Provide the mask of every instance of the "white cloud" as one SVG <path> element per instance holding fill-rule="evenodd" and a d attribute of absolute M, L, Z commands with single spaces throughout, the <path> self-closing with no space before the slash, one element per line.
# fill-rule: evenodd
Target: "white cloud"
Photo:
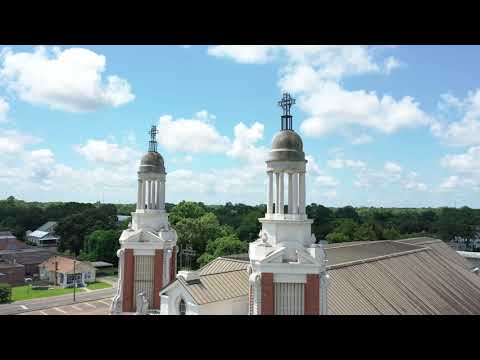
<path fill-rule="evenodd" d="M 20 154 L 23 152 L 26 145 L 38 143 L 41 140 L 37 138 L 30 135 L 23 134 L 15 130 L 10 130 L 0 129 L 0 155 L 13 155 Z"/>
<path fill-rule="evenodd" d="M 114 165 L 123 164 L 133 159 L 134 157 L 139 155 L 139 153 L 130 147 L 121 147 L 115 143 L 110 143 L 105 140 L 100 140 L 90 139 L 83 145 L 78 145 L 74 146 L 74 150 L 85 157 L 89 161 L 97 163 L 101 163 Z"/>
<path fill-rule="evenodd" d="M 315 178 L 315 183 L 320 186 L 325 187 L 335 187 L 340 184 L 339 183 L 339 182 L 332 177 L 327 175 L 320 175 Z"/>
<path fill-rule="evenodd" d="M 455 116 L 460 115 L 461 119 L 456 121 L 436 121 L 432 123 L 431 130 L 433 134 L 443 140 L 446 144 L 457 146 L 467 146 L 480 145 L 480 89 L 470 92 L 465 99 L 461 100 L 450 94 L 446 94 L 442 95 L 441 100 L 438 105 L 439 110 L 447 116 L 451 115 L 452 109 Z"/>
<path fill-rule="evenodd" d="M 0 97 L 0 123 L 3 122 L 7 121 L 7 114 L 10 108 L 9 104 L 4 99 Z"/>
<path fill-rule="evenodd" d="M 392 133 L 400 129 L 429 124 L 431 120 L 420 108 L 418 103 L 412 98 L 407 96 L 397 100 L 388 95 L 378 96 L 374 91 L 368 92 L 363 90 L 353 91 L 347 91 L 338 84 L 333 82 L 324 82 L 314 91 L 300 97 L 299 107 L 310 115 L 301 125 L 300 129 L 306 136 L 319 137 L 335 130 L 339 130 L 358 127 L 367 129 L 371 129 L 388 134 Z"/>
<path fill-rule="evenodd" d="M 455 171 L 463 173 L 476 173 L 480 174 L 480 145 L 475 147 L 470 147 L 465 154 L 449 155 L 445 156 L 441 161 L 441 165 Z"/>
<path fill-rule="evenodd" d="M 278 85 L 284 91 L 289 91 L 298 95 L 300 108 L 309 115 L 301 124 L 300 129 L 305 136 L 318 137 L 337 130 L 343 135 L 350 136 L 353 144 L 361 144 L 373 141 L 370 134 L 353 135 L 351 130 L 366 129 L 388 134 L 395 132 L 401 129 L 430 124 L 432 120 L 420 109 L 420 104 L 408 96 L 396 100 L 391 95 L 378 95 L 373 91 L 360 90 L 350 91 L 343 88 L 339 83 L 344 77 L 375 73 L 388 74 L 401 65 L 400 61 L 392 56 L 381 58 L 379 52 L 368 46 L 354 45 L 341 46 L 333 45 L 286 45 L 282 46 L 213 46 L 208 49 L 208 54 L 229 58 L 242 63 L 265 63 L 277 59 L 282 60 Z"/>
<path fill-rule="evenodd" d="M 306 168 L 307 173 L 311 173 L 315 175 L 319 175 L 323 174 L 323 172 L 320 167 L 317 163 L 314 157 L 310 155 L 305 156 L 305 157 L 307 161 Z"/>
<path fill-rule="evenodd" d="M 401 66 L 401 64 L 399 60 L 393 57 L 388 57 L 384 62 L 384 68 L 386 73 L 389 74 L 392 70 Z"/>
<path fill-rule="evenodd" d="M 240 122 L 234 128 L 234 139 L 230 149 L 229 149 L 226 154 L 234 158 L 243 160 L 253 164 L 264 164 L 268 150 L 265 146 L 257 147 L 254 145 L 263 138 L 264 128 L 263 124 L 256 122 L 249 128 L 244 123 Z"/>
<path fill-rule="evenodd" d="M 208 122 L 208 115 L 200 111 L 200 119 L 198 116 L 192 119 L 186 119 L 182 118 L 174 120 L 171 115 L 164 115 L 159 118 L 158 127 L 159 132 L 157 137 L 158 143 L 171 152 L 180 151 L 195 153 L 223 153 L 228 150 L 230 143 L 228 138 L 221 135 L 213 125 Z"/>
<path fill-rule="evenodd" d="M 8 48 L 3 51 L 1 56 L 0 79 L 9 89 L 16 93 L 22 100 L 34 104 L 46 105 L 53 109 L 58 109 L 73 112 L 93 111 L 101 108 L 110 106 L 117 107 L 132 101 L 134 97 L 129 83 L 116 75 L 108 76 L 105 80 L 102 76 L 106 67 L 106 57 L 84 48 L 71 48 L 63 50 L 57 47 L 49 48 L 40 46 L 35 48 L 33 52 L 14 52 Z"/>
<path fill-rule="evenodd" d="M 334 169 L 352 168 L 353 169 L 362 169 L 366 168 L 366 164 L 362 161 L 358 160 L 345 159 L 344 156 L 343 152 L 340 150 L 334 152 L 335 158 L 333 159 L 329 159 L 327 162 L 327 166 Z"/>
<path fill-rule="evenodd" d="M 403 168 L 399 165 L 393 162 L 386 162 L 384 166 L 384 170 L 389 173 L 401 173 L 403 170 Z"/>
<path fill-rule="evenodd" d="M 251 64 L 256 63 L 265 63 L 271 61 L 273 57 L 275 49 L 275 46 L 265 45 L 220 45 L 207 48 L 208 54 L 217 57 L 224 58 L 228 58 L 233 60 L 239 63 L 247 63 Z"/>

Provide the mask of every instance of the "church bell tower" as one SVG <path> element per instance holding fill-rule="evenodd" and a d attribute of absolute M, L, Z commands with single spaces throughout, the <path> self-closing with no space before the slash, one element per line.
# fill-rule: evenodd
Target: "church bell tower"
<path fill-rule="evenodd" d="M 281 315 L 312 315 L 327 314 L 326 296 L 328 278 L 325 267 L 326 260 L 323 246 L 317 243 L 314 235 L 311 231 L 312 220 L 306 216 L 306 161 L 301 137 L 293 130 L 292 116 L 290 110 L 295 100 L 286 92 L 278 104 L 284 110 L 281 119 L 281 130 L 275 135 L 267 160 L 267 211 L 264 217 L 259 219 L 262 226 L 258 240 L 249 244 L 250 272 L 249 288 L 250 314 Z M 285 179 L 289 180 L 285 187 Z"/>
<path fill-rule="evenodd" d="M 165 193 L 166 175 L 163 157 L 158 153 L 156 140 L 157 130 L 153 125 L 150 131 L 150 139 L 148 152 L 141 159 L 138 171 L 138 183 L 136 211 L 132 213 L 132 221 L 128 229 L 124 230 L 119 239 L 121 246 L 117 253 L 119 258 L 118 281 L 117 293 L 112 302 L 111 310 L 112 314 L 142 312 L 160 309 L 160 289 L 175 280 L 176 272 L 176 249 L 177 235 L 175 230 L 170 226 L 165 208 Z"/>

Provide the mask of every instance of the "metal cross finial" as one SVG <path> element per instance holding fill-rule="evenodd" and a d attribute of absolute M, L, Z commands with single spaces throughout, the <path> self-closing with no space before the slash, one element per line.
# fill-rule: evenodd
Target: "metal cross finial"
<path fill-rule="evenodd" d="M 279 106 L 282 107 L 283 111 L 282 120 L 282 124 L 281 129 L 284 130 L 292 130 L 292 117 L 290 113 L 291 106 L 295 103 L 295 99 L 291 97 L 289 93 L 284 93 L 282 98 L 278 103 Z"/>
<path fill-rule="evenodd" d="M 150 136 L 149 147 L 149 152 L 157 152 L 157 145 L 156 136 L 158 133 L 158 131 L 155 125 L 152 125 L 151 129 L 149 132 Z"/>

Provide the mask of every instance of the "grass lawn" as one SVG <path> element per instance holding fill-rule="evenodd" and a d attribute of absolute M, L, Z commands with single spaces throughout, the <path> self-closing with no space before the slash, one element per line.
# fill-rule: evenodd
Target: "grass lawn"
<path fill-rule="evenodd" d="M 93 282 L 95 283 L 91 283 L 87 284 L 87 288 L 90 290 L 96 290 L 100 289 L 109 288 L 113 286 L 105 282 Z"/>
<path fill-rule="evenodd" d="M 39 298 L 56 296 L 68 294 L 73 293 L 74 288 L 57 288 L 46 290 L 32 290 L 29 285 L 20 286 L 12 287 L 12 301 L 26 300 Z M 82 292 L 86 290 L 77 288 L 75 292 Z"/>

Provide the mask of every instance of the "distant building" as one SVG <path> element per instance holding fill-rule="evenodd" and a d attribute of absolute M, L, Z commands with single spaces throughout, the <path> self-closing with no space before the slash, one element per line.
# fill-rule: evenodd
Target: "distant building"
<path fill-rule="evenodd" d="M 26 248 L 28 247 L 24 242 L 20 241 L 9 231 L 0 231 L 0 251 L 3 250 L 13 250 L 22 248 Z"/>
<path fill-rule="evenodd" d="M 96 270 L 94 266 L 90 262 L 74 260 L 74 259 L 63 256 L 53 256 L 39 265 L 40 279 L 48 281 L 49 283 L 63 287 L 73 287 L 76 278 L 77 287 L 82 287 L 91 282 L 95 282 Z"/>
<path fill-rule="evenodd" d="M 130 219 L 131 217 L 132 216 L 124 215 L 117 215 L 117 223 L 119 224 L 125 221 Z"/>
<path fill-rule="evenodd" d="M 480 268 L 480 252 L 473 252 L 461 251 L 457 251 L 458 254 L 465 258 L 471 263 L 474 268 Z"/>
<path fill-rule="evenodd" d="M 60 237 L 55 234 L 55 229 L 58 223 L 54 221 L 49 221 L 43 225 L 33 232 L 27 231 L 26 237 L 28 241 L 34 243 L 38 246 L 43 247 L 53 247 L 57 246 L 60 239 Z"/>
<path fill-rule="evenodd" d="M 25 269 L 24 265 L 13 262 L 7 261 L 0 261 L 0 283 L 7 283 L 11 285 L 18 285 L 24 283 L 25 273 Z"/>
<path fill-rule="evenodd" d="M 24 242 L 20 241 L 8 231 L 0 232 L 0 262 L 11 264 L 16 263 L 24 266 L 24 273 L 27 275 L 33 275 L 38 274 L 38 265 L 42 262 L 51 257 L 53 253 L 52 248 L 40 248 L 28 246 Z"/>

